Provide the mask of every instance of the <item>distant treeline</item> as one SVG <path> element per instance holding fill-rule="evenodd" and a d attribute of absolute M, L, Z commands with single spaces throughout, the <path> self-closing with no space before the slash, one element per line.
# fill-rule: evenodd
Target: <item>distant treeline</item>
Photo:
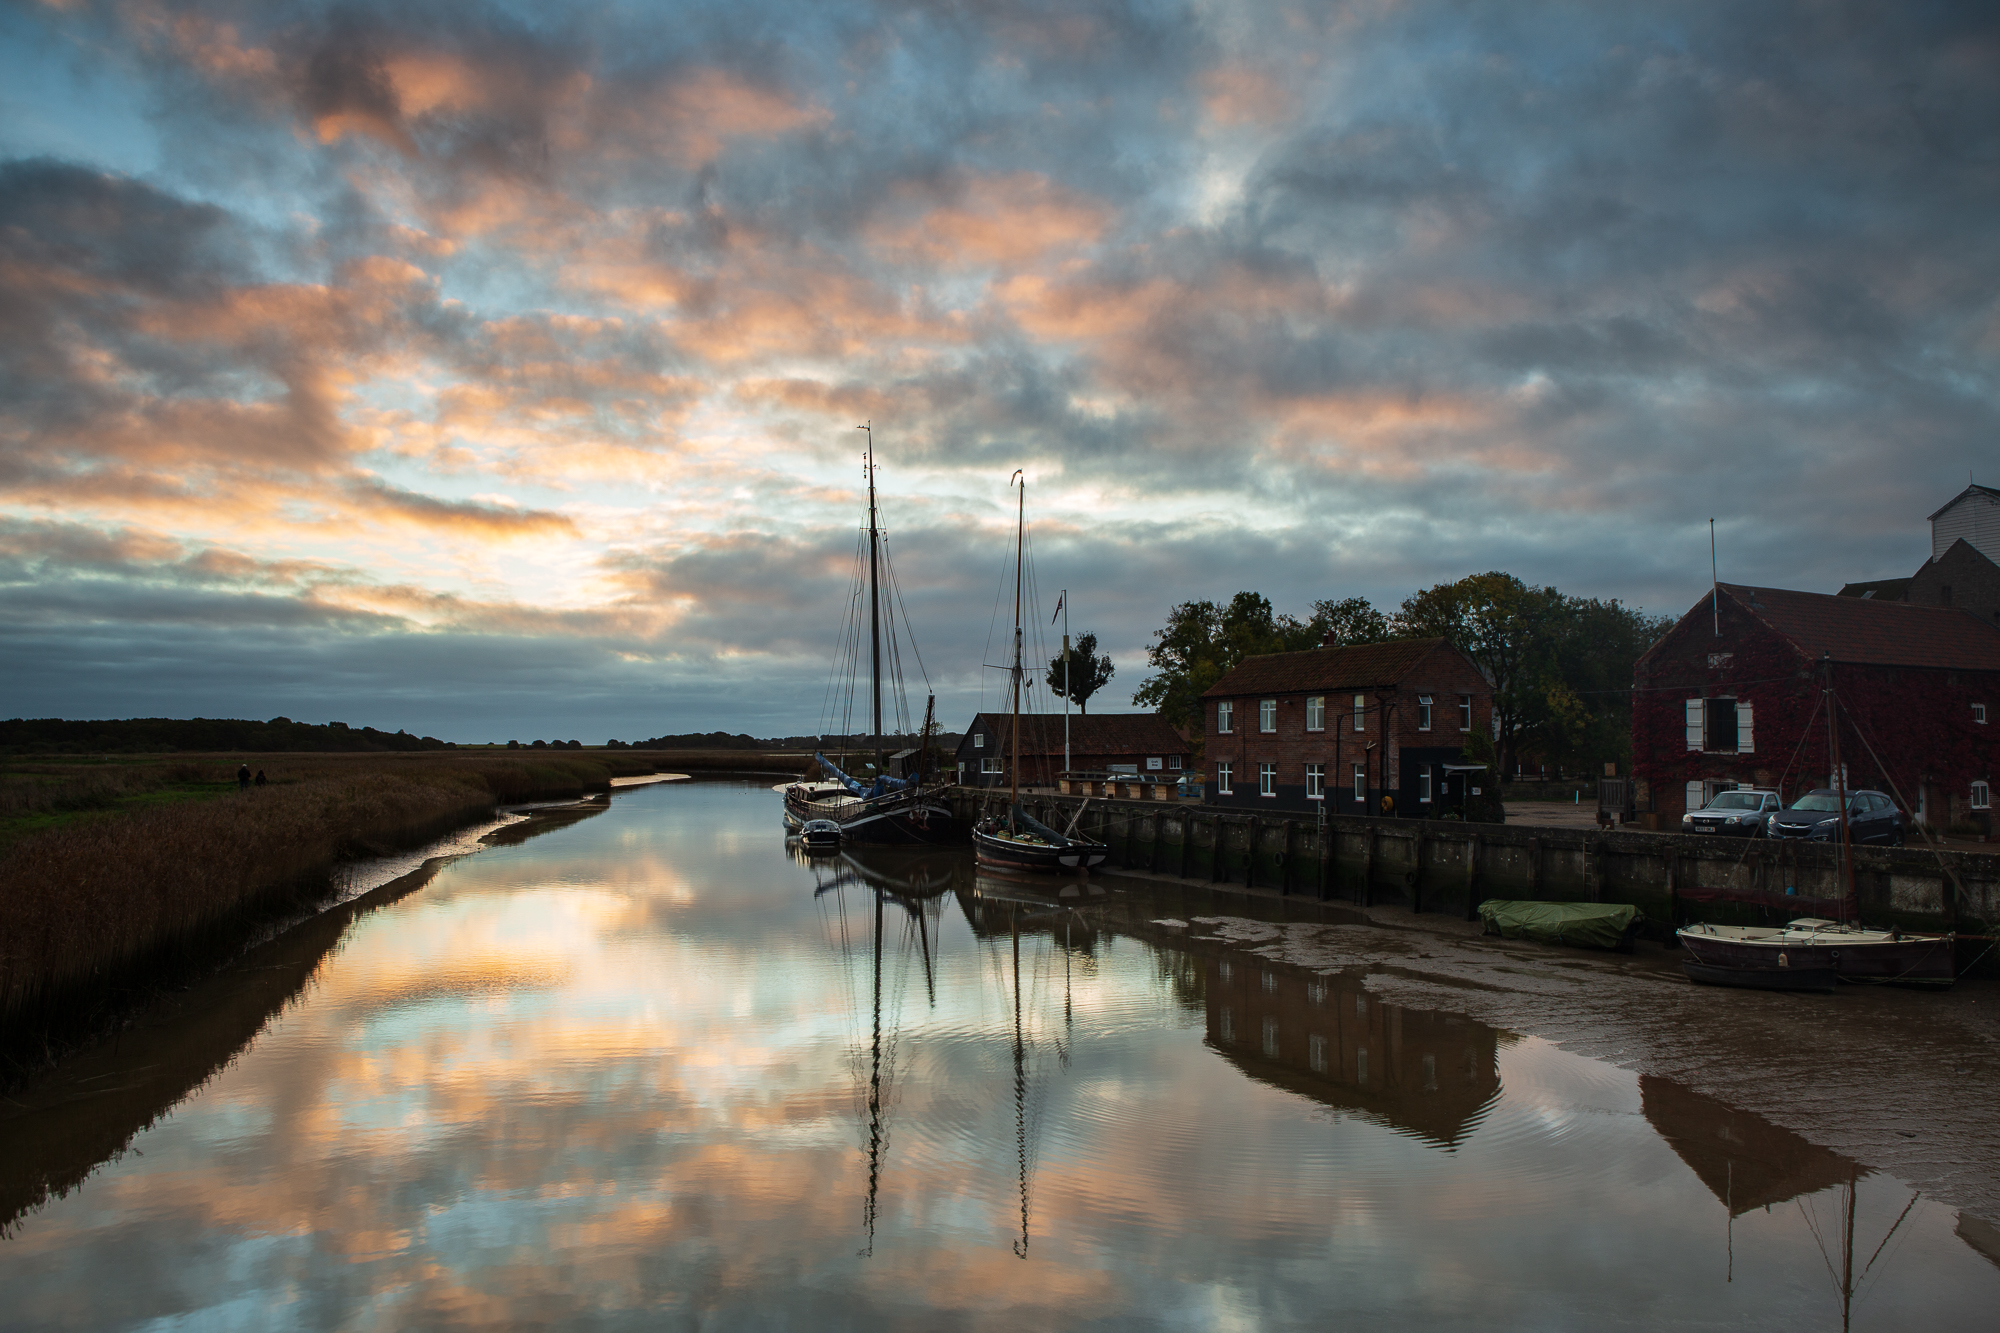
<path fill-rule="evenodd" d="M 758 738 L 743 734 L 717 732 L 693 733 L 661 736 L 631 743 L 629 748 L 651 750 L 741 749 L 748 750 L 801 750 L 867 748 L 871 740 L 864 735 L 844 736 L 797 736 Z M 612 739 L 606 748 L 628 748 L 625 742 Z M 910 742 L 896 738 L 891 743 L 895 749 Z"/>
<path fill-rule="evenodd" d="M 392 734 L 369 727 L 352 728 L 343 723 L 309 724 L 278 717 L 265 721 L 233 719 L 177 719 L 155 718 L 114 720 L 14 719 L 0 722 L 0 753 L 27 754 L 278 752 L 378 752 L 455 749 L 450 743 L 401 731 Z"/>

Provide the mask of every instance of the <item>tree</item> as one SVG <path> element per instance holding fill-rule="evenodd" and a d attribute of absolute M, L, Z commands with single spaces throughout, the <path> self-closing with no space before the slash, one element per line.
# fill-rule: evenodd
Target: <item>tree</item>
<path fill-rule="evenodd" d="M 1337 601 L 1323 599 L 1314 602 L 1311 626 L 1318 631 L 1314 646 L 1330 637 L 1332 646 L 1381 642 L 1397 636 L 1391 619 L 1362 597 L 1350 597 Z"/>
<path fill-rule="evenodd" d="M 1405 600 L 1397 617 L 1399 633 L 1406 637 L 1445 637 L 1478 666 L 1493 688 L 1494 758 L 1499 773 L 1505 773 L 1520 745 L 1549 719 L 1549 691 L 1557 680 L 1554 644 L 1565 601 L 1556 589 L 1531 587 L 1512 575 L 1495 571 L 1424 589 Z"/>
<path fill-rule="evenodd" d="M 1100 655 L 1096 652 L 1097 639 L 1094 633 L 1085 633 L 1078 638 L 1070 651 L 1067 665 L 1061 653 L 1051 660 L 1046 677 L 1046 684 L 1057 697 L 1067 697 L 1087 715 L 1087 700 L 1112 678 L 1115 668 L 1108 654 Z"/>
<path fill-rule="evenodd" d="M 1148 661 L 1155 671 L 1134 694 L 1134 703 L 1156 708 L 1168 722 L 1198 738 L 1204 733 L 1201 694 L 1247 656 L 1298 650 L 1318 645 L 1319 632 L 1313 624 L 1275 613 L 1270 600 L 1257 593 L 1238 592 L 1226 608 L 1207 600 L 1176 605 L 1148 650 Z"/>

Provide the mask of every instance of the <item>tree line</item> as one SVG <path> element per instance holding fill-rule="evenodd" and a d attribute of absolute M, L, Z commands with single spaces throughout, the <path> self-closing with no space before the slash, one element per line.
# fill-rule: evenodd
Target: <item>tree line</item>
<path fill-rule="evenodd" d="M 1575 597 L 1497 571 L 1424 588 L 1387 613 L 1360 597 L 1317 600 L 1306 618 L 1276 612 L 1270 600 L 1255 592 L 1240 592 L 1226 605 L 1204 600 L 1178 604 L 1147 650 L 1153 673 L 1132 697 L 1199 741 L 1203 733 L 1202 694 L 1245 657 L 1321 647 L 1429 637 L 1445 637 L 1476 664 L 1494 688 L 1495 736 L 1475 735 L 1469 749 L 1503 775 L 1528 754 L 1565 769 L 1630 759 L 1630 688 L 1635 660 L 1675 622 L 1611 600 Z"/>

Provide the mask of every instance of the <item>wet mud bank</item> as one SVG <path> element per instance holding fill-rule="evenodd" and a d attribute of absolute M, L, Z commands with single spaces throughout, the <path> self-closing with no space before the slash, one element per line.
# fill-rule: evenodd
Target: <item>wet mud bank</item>
<path fill-rule="evenodd" d="M 1379 1062 L 1448 1019 L 1546 1039 L 1567 1050 L 1634 1070 L 1664 1097 L 1707 1098 L 1742 1112 L 1846 1162 L 1888 1172 L 1988 1223 L 2000 1222 L 2000 983 L 1976 978 L 1945 993 L 1844 986 L 1831 995 L 1777 994 L 1696 986 L 1680 972 L 1680 950 L 1642 940 L 1630 956 L 1482 936 L 1479 924 L 1401 906 L 1324 903 L 1267 890 L 1186 884 L 1167 876 L 1138 873 L 1104 875 L 1089 907 L 1117 931 L 1189 951 L 1204 962 L 1215 995 L 1237 995 L 1226 1026 L 1211 998 L 1211 1038 L 1234 1063 L 1269 1065 L 1279 1082 L 1315 1059 L 1305 1019 L 1345 996 L 1348 1022 L 1366 1021 L 1369 1005 L 1392 1010 L 1397 1028 L 1372 1042 Z M 1316 1058 L 1335 1068 L 1340 1052 L 1323 1046 Z M 1674 1131 L 1699 1137 L 1701 1116 Z"/>
<path fill-rule="evenodd" d="M 252 951 L 316 918 L 335 919 L 348 903 L 440 856 L 446 859 L 478 848 L 456 845 L 468 835 L 526 837 L 602 809 L 608 790 L 577 798 L 574 787 L 545 802 L 474 807 L 405 829 L 400 837 L 355 841 L 347 858 L 264 888 L 194 937 L 172 939 L 126 965 L 105 969 L 83 982 L 46 994 L 37 1005 L 11 1013 L 0 1030 L 0 1094 L 18 1093 L 80 1053 L 117 1040 L 126 1029 L 144 1025 L 156 1010 L 175 1011 L 189 992 L 217 974 L 233 969 Z"/>

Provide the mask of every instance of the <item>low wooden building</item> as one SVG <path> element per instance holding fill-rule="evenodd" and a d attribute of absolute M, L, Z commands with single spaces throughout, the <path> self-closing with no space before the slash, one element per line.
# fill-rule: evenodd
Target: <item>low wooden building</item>
<path fill-rule="evenodd" d="M 1482 770 L 1468 762 L 1464 748 L 1476 733 L 1490 735 L 1492 689 L 1477 667 L 1446 640 L 1431 637 L 1248 657 L 1204 693 L 1208 804 L 1277 810 L 1436 816 L 1461 807 Z"/>
<path fill-rule="evenodd" d="M 1185 771 L 1191 751 L 1187 741 L 1156 713 L 1069 715 L 1066 763 L 1065 756 L 1065 718 L 1061 713 L 1034 713 L 1021 716 L 1021 786 L 1051 787 L 1063 771 L 1127 773 L 1175 778 Z M 978 713 L 955 751 L 960 784 L 975 786 L 1008 786 L 1012 751 L 1012 716 L 1006 713 Z"/>
<path fill-rule="evenodd" d="M 1832 686 L 1847 786 L 1888 792 L 1914 817 L 1940 826 L 1956 819 L 1989 820 L 1995 763 L 2000 759 L 2000 627 L 1959 607 L 1725 584 L 1701 601 L 1636 663 L 1632 733 L 1635 775 L 1643 782 L 1662 828 L 1678 829 L 1680 816 L 1725 789 L 1743 785 L 1777 788 L 1785 799 L 1831 783 L 1832 768 L 1824 689 Z"/>

